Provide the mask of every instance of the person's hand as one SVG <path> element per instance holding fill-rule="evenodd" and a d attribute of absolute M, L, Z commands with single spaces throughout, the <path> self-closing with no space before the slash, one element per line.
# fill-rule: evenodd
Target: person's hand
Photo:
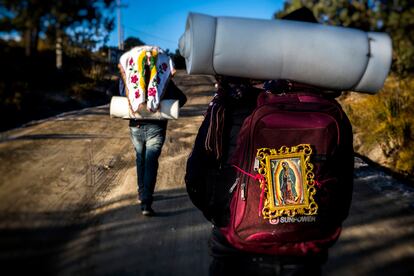
<path fill-rule="evenodd" d="M 147 111 L 152 112 L 150 113 L 154 113 L 159 109 L 153 109 L 149 107 L 147 107 Z"/>

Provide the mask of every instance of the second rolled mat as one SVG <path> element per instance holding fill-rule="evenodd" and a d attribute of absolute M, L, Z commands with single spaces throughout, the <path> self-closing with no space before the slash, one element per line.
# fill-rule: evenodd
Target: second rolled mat
<path fill-rule="evenodd" d="M 130 107 L 127 97 L 117 96 L 113 96 L 110 103 L 110 116 L 113 117 L 127 119 L 151 119 L 153 120 L 178 119 L 179 115 L 179 100 L 170 99 L 162 100 L 160 103 L 160 107 L 158 111 L 154 112 L 147 111 L 145 104 L 137 112 L 133 112 Z"/>

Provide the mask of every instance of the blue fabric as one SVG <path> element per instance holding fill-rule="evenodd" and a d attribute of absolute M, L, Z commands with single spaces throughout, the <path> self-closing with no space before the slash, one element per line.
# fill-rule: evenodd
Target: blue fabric
<path fill-rule="evenodd" d="M 135 126 L 136 127 L 130 127 L 131 139 L 136 152 L 136 165 L 138 185 L 138 193 L 142 206 L 151 206 L 153 199 L 153 194 L 157 177 L 158 161 L 165 138 L 166 132 L 166 126 L 148 123 Z"/>
<path fill-rule="evenodd" d="M 120 96 L 126 96 L 125 86 L 123 81 L 121 77 L 119 80 L 119 92 Z"/>

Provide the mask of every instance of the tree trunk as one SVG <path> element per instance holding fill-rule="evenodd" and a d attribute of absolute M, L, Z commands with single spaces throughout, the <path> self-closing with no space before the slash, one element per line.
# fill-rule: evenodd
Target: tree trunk
<path fill-rule="evenodd" d="M 31 27 L 33 28 L 27 28 L 24 32 L 24 40 L 25 54 L 27 57 L 31 57 L 32 56 L 37 52 L 38 34 L 38 29 L 35 27 Z"/>
<path fill-rule="evenodd" d="M 26 29 L 24 32 L 24 39 L 25 53 L 26 57 L 30 57 L 32 54 L 31 37 L 31 31 L 30 29 Z"/>
<path fill-rule="evenodd" d="M 62 33 L 59 27 L 57 25 L 56 30 L 56 68 L 59 70 L 61 70 L 63 66 L 63 48 L 62 46 L 63 42 Z"/>

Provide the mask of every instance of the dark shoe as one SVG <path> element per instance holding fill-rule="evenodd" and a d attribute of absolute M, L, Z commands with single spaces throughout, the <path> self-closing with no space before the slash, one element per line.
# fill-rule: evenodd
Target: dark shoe
<path fill-rule="evenodd" d="M 141 209 L 143 215 L 146 216 L 154 216 L 155 214 L 154 210 L 150 207 L 152 206 L 142 206 Z"/>

